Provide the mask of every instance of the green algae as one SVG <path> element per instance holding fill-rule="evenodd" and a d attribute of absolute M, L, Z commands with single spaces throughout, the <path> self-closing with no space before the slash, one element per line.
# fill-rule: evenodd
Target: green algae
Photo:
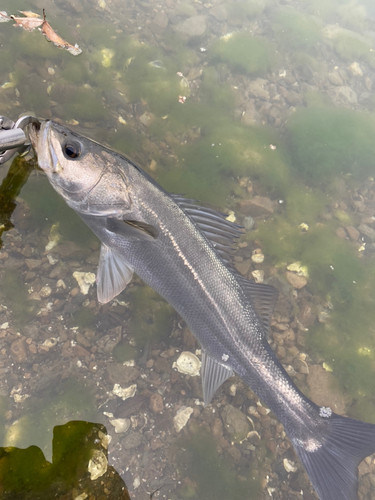
<path fill-rule="evenodd" d="M 13 320 L 19 327 L 23 326 L 35 316 L 39 310 L 39 305 L 38 301 L 32 300 L 29 297 L 28 291 L 21 273 L 19 270 L 13 269 L 5 269 L 2 275 L 0 295 L 4 298 L 9 308 L 13 314 Z"/>
<path fill-rule="evenodd" d="M 179 495 L 184 499 L 198 498 L 202 500 L 207 500 L 225 498 L 229 498 L 232 500 L 254 499 L 258 498 L 260 491 L 260 485 L 258 481 L 250 478 L 244 479 L 250 475 L 248 469 L 242 473 L 243 480 L 239 481 L 237 477 L 238 472 L 231 466 L 227 459 L 218 455 L 215 439 L 205 430 L 198 428 L 195 432 L 191 432 L 189 437 L 180 439 L 176 445 L 181 449 L 177 454 L 177 464 L 184 477 L 188 477 L 189 481 L 184 484 L 179 491 Z"/>
<path fill-rule="evenodd" d="M 138 346 L 142 347 L 145 344 L 150 341 L 155 342 L 170 336 L 174 309 L 164 301 L 160 296 L 149 287 L 145 285 L 144 286 L 134 287 L 130 289 L 126 295 L 126 300 L 130 303 L 132 314 L 129 323 L 130 330 Z"/>
<path fill-rule="evenodd" d="M 265 74 L 275 66 L 275 48 L 272 43 L 265 39 L 257 38 L 247 33 L 234 33 L 223 37 L 213 42 L 210 48 L 211 61 L 216 62 L 223 62 L 227 64 L 235 71 L 243 72 L 253 76 L 260 76 Z"/>
<path fill-rule="evenodd" d="M 259 127 L 243 127 L 235 122 L 218 117 L 216 121 L 211 119 L 216 113 L 210 113 L 210 108 L 206 108 L 206 112 L 200 123 L 199 117 L 193 115 L 189 125 L 195 125 L 202 128 L 202 133 L 198 140 L 193 143 L 175 145 L 174 149 L 179 159 L 179 166 L 171 167 L 158 174 L 158 181 L 168 190 L 175 192 L 183 192 L 188 196 L 221 206 L 232 195 L 238 184 L 237 178 L 241 176 L 250 176 L 254 181 L 259 181 L 272 196 L 283 196 L 287 190 L 290 175 L 288 166 L 281 148 L 277 150 L 271 150 L 269 146 L 275 142 L 275 136 L 269 130 Z"/>
<path fill-rule="evenodd" d="M 124 363 L 124 362 L 137 359 L 139 355 L 139 350 L 135 347 L 131 345 L 128 343 L 120 343 L 113 349 L 113 353 L 112 353 L 115 360 L 119 363 Z"/>
<path fill-rule="evenodd" d="M 28 221 L 28 229 L 33 230 L 40 229 L 48 234 L 52 224 L 59 222 L 59 231 L 65 240 L 73 241 L 85 248 L 97 239 L 90 229 L 84 224 L 75 211 L 69 208 L 65 202 L 54 190 L 45 177 L 37 176 L 31 176 L 22 190 L 22 196 L 31 210 L 31 215 Z M 39 195 L 43 192 L 43 196 Z"/>
<path fill-rule="evenodd" d="M 228 14 L 228 16 L 231 22 L 238 23 L 242 25 L 245 19 L 250 19 L 257 16 L 261 15 L 264 11 L 267 5 L 270 3 L 269 0 L 253 0 L 241 1 L 232 1 L 225 4 Z"/>
<path fill-rule="evenodd" d="M 274 15 L 273 30 L 277 41 L 283 45 L 286 50 L 303 50 L 315 52 L 319 43 L 321 40 L 321 30 L 319 26 L 312 18 L 292 9 L 287 8 L 279 11 Z"/>
<path fill-rule="evenodd" d="M 375 145 L 372 132 L 375 125 L 375 119 L 371 115 L 346 109 L 316 107 L 298 111 L 289 121 L 287 125 L 289 133 L 289 149 L 293 167 L 304 180 L 314 185 L 324 185 L 331 181 L 333 177 L 339 174 L 351 174 L 354 178 L 363 179 L 373 172 L 375 164 Z"/>
<path fill-rule="evenodd" d="M 333 46 L 337 54 L 344 60 L 349 62 L 356 61 L 363 59 L 366 60 L 370 56 L 370 52 L 371 46 L 367 44 L 367 43 L 347 34 L 340 34 L 333 39 Z"/>
<path fill-rule="evenodd" d="M 92 327 L 96 324 L 97 320 L 97 318 L 94 312 L 94 311 L 87 307 L 80 307 L 73 315 L 73 320 L 74 326 L 77 326 L 83 328 L 88 328 Z"/>

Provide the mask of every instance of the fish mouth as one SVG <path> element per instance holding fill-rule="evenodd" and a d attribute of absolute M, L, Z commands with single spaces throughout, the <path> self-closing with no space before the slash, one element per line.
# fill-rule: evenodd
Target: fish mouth
<path fill-rule="evenodd" d="M 32 146 L 38 158 L 38 163 L 41 169 L 47 173 L 54 171 L 55 162 L 54 161 L 54 156 L 52 153 L 50 138 L 51 128 L 51 120 L 46 120 L 40 123 L 31 123 L 28 127 L 28 135 Z"/>

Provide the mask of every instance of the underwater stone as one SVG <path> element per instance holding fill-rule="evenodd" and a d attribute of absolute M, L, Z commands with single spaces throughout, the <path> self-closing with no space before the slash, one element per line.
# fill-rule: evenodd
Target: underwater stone
<path fill-rule="evenodd" d="M 73 273 L 73 276 L 76 280 L 80 288 L 81 293 L 84 295 L 88 294 L 89 289 L 91 285 L 95 283 L 96 279 L 96 277 L 94 273 L 90 273 L 80 272 L 77 271 Z"/>
<path fill-rule="evenodd" d="M 125 400 L 134 396 L 136 392 L 137 388 L 137 387 L 136 383 L 126 388 L 122 388 L 119 384 L 114 384 L 114 386 L 112 392 L 117 396 Z"/>
<path fill-rule="evenodd" d="M 25 338 L 23 337 L 21 338 L 16 340 L 11 344 L 10 353 L 11 351 L 11 356 L 14 362 L 17 363 L 23 363 L 27 361 L 27 354 L 25 342 Z"/>
<path fill-rule="evenodd" d="M 358 230 L 354 227 L 352 226 L 346 226 L 345 229 L 351 241 L 355 242 L 358 241 L 360 234 Z"/>
<path fill-rule="evenodd" d="M 181 373 L 186 374 L 192 376 L 198 376 L 200 372 L 200 368 L 201 364 L 200 360 L 192 353 L 188 351 L 183 351 L 179 357 L 176 362 L 173 363 L 172 367 L 177 369 Z"/>
<path fill-rule="evenodd" d="M 283 464 L 285 469 L 288 473 L 293 472 L 294 472 L 297 470 L 297 466 L 296 468 L 295 463 L 285 458 L 283 460 Z"/>
<path fill-rule="evenodd" d="M 341 86 L 336 89 L 336 95 L 339 97 L 344 98 L 348 103 L 353 104 L 357 104 L 358 102 L 357 96 L 356 94 L 350 87 L 346 86 Z"/>
<path fill-rule="evenodd" d="M 353 62 L 348 68 L 350 72 L 351 72 L 353 76 L 363 76 L 363 72 L 358 62 Z"/>
<path fill-rule="evenodd" d="M 174 428 L 178 434 L 187 423 L 190 418 L 190 417 L 193 412 L 193 408 L 182 406 L 177 412 L 174 418 L 173 417 Z"/>
<path fill-rule="evenodd" d="M 334 412 L 341 414 L 345 413 L 345 399 L 338 387 L 338 383 L 333 374 L 327 371 L 320 365 L 312 365 L 309 369 L 309 373 L 307 376 L 307 383 L 309 387 L 311 399 L 319 406 L 330 406 Z"/>
<path fill-rule="evenodd" d="M 361 234 L 362 234 L 370 239 L 370 240 L 375 241 L 375 230 L 365 224 L 361 224 L 358 228 Z"/>
<path fill-rule="evenodd" d="M 224 5 L 216 5 L 210 9 L 209 13 L 219 21 L 226 21 L 228 17 L 228 14 L 226 9 Z"/>
<path fill-rule="evenodd" d="M 117 418 L 119 419 L 114 419 L 110 420 L 110 423 L 114 426 L 115 430 L 115 433 L 125 433 L 130 427 L 131 423 L 129 419 L 127 418 Z"/>
<path fill-rule="evenodd" d="M 341 77 L 338 72 L 335 71 L 328 74 L 328 78 L 331 84 L 337 86 L 341 86 L 343 85 L 343 81 Z"/>
<path fill-rule="evenodd" d="M 300 289 L 304 287 L 307 283 L 307 278 L 304 276 L 300 276 L 297 274 L 293 272 L 287 271 L 286 274 L 286 278 L 289 283 L 296 289 Z"/>
<path fill-rule="evenodd" d="M 264 279 L 264 271 L 262 270 L 255 270 L 254 272 L 253 270 L 251 274 L 254 279 L 255 282 L 258 283 L 263 283 Z"/>
<path fill-rule="evenodd" d="M 206 24 L 206 17 L 201 15 L 199 16 L 195 16 L 191 17 L 180 23 L 175 27 L 175 30 L 190 37 L 195 37 L 203 35 L 206 30 L 207 25 Z"/>
<path fill-rule="evenodd" d="M 93 455 L 89 462 L 88 467 L 88 471 L 90 475 L 92 482 L 105 474 L 107 470 L 108 464 L 107 458 L 104 453 L 100 450 L 94 450 Z"/>
<path fill-rule="evenodd" d="M 237 441 L 241 441 L 245 439 L 250 431 L 250 423 L 245 414 L 238 409 L 231 405 L 226 405 L 223 410 L 221 415 L 224 423 L 225 428 L 232 438 Z"/>
<path fill-rule="evenodd" d="M 239 203 L 241 212 L 246 215 L 250 215 L 252 217 L 256 217 L 260 216 L 269 215 L 273 213 L 274 209 L 272 200 L 266 197 L 254 196 L 253 198 L 241 200 Z"/>

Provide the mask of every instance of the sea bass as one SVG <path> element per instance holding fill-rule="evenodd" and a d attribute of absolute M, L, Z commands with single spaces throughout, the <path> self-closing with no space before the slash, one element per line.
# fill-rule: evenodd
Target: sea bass
<path fill-rule="evenodd" d="M 230 254 L 234 239 L 240 235 L 241 229 L 216 211 L 199 206 L 192 200 L 169 194 L 139 167 L 127 158 L 52 121 L 46 119 L 40 126 L 30 125 L 30 137 L 40 165 L 53 187 L 99 238 L 102 244 L 97 275 L 98 302 L 106 303 L 122 291 L 135 273 L 172 305 L 185 321 L 202 346 L 202 376 L 204 401 L 207 405 L 220 385 L 235 373 L 247 384 L 274 413 L 283 425 L 321 500 L 355 500 L 357 496 L 357 468 L 361 460 L 375 451 L 375 425 L 339 416 L 328 407 L 320 407 L 304 396 L 292 381 L 268 344 L 269 323 L 277 297 L 277 290 L 269 285 L 253 283 L 242 277 L 233 267 Z"/>

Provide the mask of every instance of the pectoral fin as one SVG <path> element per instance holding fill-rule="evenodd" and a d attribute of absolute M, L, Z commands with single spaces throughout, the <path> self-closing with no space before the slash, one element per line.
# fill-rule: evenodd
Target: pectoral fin
<path fill-rule="evenodd" d="M 233 370 L 221 364 L 202 351 L 202 361 L 201 370 L 202 376 L 203 390 L 204 404 L 207 405 L 209 404 L 217 389 L 229 378 L 234 375 Z"/>
<path fill-rule="evenodd" d="M 133 269 L 123 257 L 104 244 L 102 244 L 100 254 L 97 277 L 97 294 L 99 302 L 105 304 L 111 300 L 124 290 L 127 284 L 131 281 L 133 274 Z"/>
<path fill-rule="evenodd" d="M 159 233 L 158 229 L 151 225 L 141 221 L 129 220 L 124 220 L 108 218 L 107 221 L 107 229 L 112 232 L 125 237 L 126 238 L 133 238 L 145 240 L 155 240 Z"/>

